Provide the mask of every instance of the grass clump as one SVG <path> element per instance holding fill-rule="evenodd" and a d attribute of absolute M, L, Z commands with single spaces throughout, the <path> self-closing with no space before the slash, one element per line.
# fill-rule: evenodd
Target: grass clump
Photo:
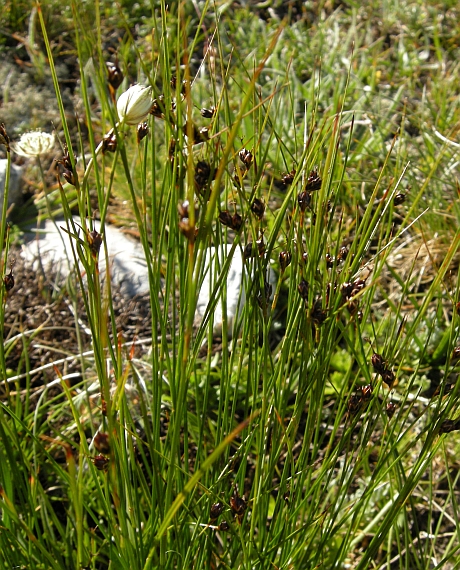
<path fill-rule="evenodd" d="M 50 215 L 63 214 L 76 269 L 60 293 L 74 305 L 77 334 L 83 327 L 92 341 L 50 364 L 55 378 L 39 383 L 29 358 L 37 331 L 6 335 L 14 287 L 8 291 L 8 270 L 1 290 L 2 376 L 0 471 L 1 497 L 0 556 L 5 566 L 39 568 L 397 568 L 454 568 L 458 558 L 457 379 L 459 234 L 445 220 L 457 218 L 451 175 L 457 167 L 445 120 L 456 115 L 455 102 L 433 115 L 437 94 L 420 84 L 431 60 L 434 81 L 456 68 L 441 26 L 428 27 L 430 8 L 414 20 L 409 4 L 396 20 L 391 10 L 369 3 L 367 10 L 291 4 L 289 21 L 280 2 L 255 14 L 246 7 L 174 4 L 168 9 L 162 1 L 160 8 L 144 9 L 142 25 L 134 29 L 128 10 L 113 11 L 95 3 L 92 26 L 79 3 L 72 3 L 73 46 L 80 70 L 76 97 L 81 116 L 76 123 L 69 113 L 54 62 L 54 45 L 40 6 L 36 6 L 60 118 L 56 129 L 60 144 L 56 176 L 48 180 L 40 158 L 42 201 L 37 204 Z M 118 318 L 114 285 L 102 276 L 101 250 L 107 250 L 106 226 L 110 220 L 131 228 L 141 240 L 148 268 L 150 317 L 148 338 L 133 339 Z M 243 266 L 237 313 L 229 312 L 233 292 L 226 278 L 236 263 Z M 5 193 L 1 239 L 4 269 L 9 264 Z M 120 100 L 134 82 L 151 88 L 139 99 Z M 116 53 L 112 49 L 105 19 L 119 26 Z M 198 320 L 196 310 L 204 282 L 210 295 Z M 68 376 L 64 361 L 79 360 L 78 375 Z M 14 352 L 22 355 L 15 371 L 8 365 Z M 136 352 L 137 339 L 149 348 L 143 355 Z"/>

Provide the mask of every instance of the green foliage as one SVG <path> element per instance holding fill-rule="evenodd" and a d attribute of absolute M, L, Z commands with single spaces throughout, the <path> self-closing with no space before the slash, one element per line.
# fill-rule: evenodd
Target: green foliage
<path fill-rule="evenodd" d="M 227 3 L 154 3 L 90 4 L 72 2 L 73 44 L 79 67 L 78 103 L 85 118 L 85 134 L 70 118 L 55 65 L 55 30 L 45 17 L 59 8 L 50 3 L 37 11 L 57 103 L 66 177 L 37 206 L 62 209 L 80 268 L 67 293 L 79 288 L 92 342 L 91 351 L 79 356 L 82 369 L 79 383 L 69 386 L 60 364 L 55 364 L 55 381 L 30 392 L 33 370 L 6 371 L 6 353 L 19 345 L 27 360 L 27 339 L 6 339 L 0 353 L 3 392 L 0 408 L 0 558 L 6 567 L 143 569 L 156 568 L 403 568 L 454 567 L 458 554 L 458 434 L 442 435 L 456 427 L 459 392 L 454 354 L 458 333 L 458 232 L 448 220 L 457 220 L 454 133 L 447 131 L 457 118 L 454 39 L 435 18 L 436 3 L 371 2 L 363 8 L 350 3 L 331 11 L 332 3 L 306 3 L 302 19 L 284 21 L 283 2 L 274 2 L 269 16 Z M 105 248 L 104 224 L 110 217 L 137 230 L 148 263 L 152 335 L 147 353 L 139 359 L 115 321 L 112 289 L 101 282 L 94 232 L 96 225 Z M 157 108 L 148 118 L 149 134 L 140 142 L 135 128 L 117 121 L 116 99 L 135 80 L 152 86 Z M 245 298 L 235 319 L 228 319 L 226 278 L 233 258 L 246 252 L 243 267 Z M 196 304 L 206 270 L 210 275 L 210 300 L 202 321 L 196 322 Z M 125 80 L 109 89 L 106 61 L 118 63 Z M 114 27 L 121 31 L 115 55 L 106 41 Z M 214 326 L 222 328 L 221 345 L 215 350 Z M 1 288 L 1 333 L 7 289 Z M 215 322 L 218 303 L 224 307 L 222 323 Z M 443 17 L 449 22 L 457 7 L 452 3 Z M 9 241 L 3 223 L 0 244 Z M 427 379 L 439 372 L 438 387 Z M 103 137 L 112 135 L 110 153 Z M 207 119 L 199 111 L 214 108 Z M 219 252 L 210 261 L 209 246 Z M 45 191 L 43 164 L 38 163 Z"/>

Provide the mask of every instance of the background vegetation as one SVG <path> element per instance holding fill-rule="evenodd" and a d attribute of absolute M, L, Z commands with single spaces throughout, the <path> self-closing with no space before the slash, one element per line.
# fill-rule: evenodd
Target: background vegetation
<path fill-rule="evenodd" d="M 41 293 L 51 307 L 60 299 L 73 307 L 75 343 L 33 361 L 43 330 L 28 330 L 11 310 L 22 284 L 1 291 L 2 373 L 0 416 L 0 559 L 6 568 L 146 569 L 153 568 L 388 568 L 457 568 L 460 558 L 457 348 L 459 323 L 457 158 L 459 34 L 457 2 L 422 1 L 316 2 L 102 2 L 4 2 L 0 15 L 2 99 L 0 113 L 13 144 L 25 129 L 55 130 L 59 143 L 56 154 L 27 162 L 30 202 L 12 214 L 15 225 L 7 233 L 3 208 L 3 275 L 9 274 L 13 233 L 19 241 L 25 217 L 63 216 L 75 243 L 76 273 L 56 288 L 51 269 L 46 270 Z M 149 270 L 149 326 L 134 334 L 117 318 L 116 291 L 100 278 L 96 237 L 105 249 L 104 225 L 110 221 L 136 233 L 143 246 Z M 135 81 L 152 86 L 156 109 L 148 119 L 149 134 L 139 142 L 136 127 L 118 124 L 115 99 Z M 233 258 L 244 257 L 244 295 L 236 318 L 226 318 L 226 278 Z M 205 272 L 211 276 L 210 299 L 203 320 L 196 320 L 197 300 Z M 101 140 L 112 131 L 112 152 L 102 152 Z M 224 307 L 223 323 L 213 322 L 217 302 Z M 121 82 L 114 88 L 113 67 L 119 68 Z M 208 247 L 221 253 L 209 260 Z"/>

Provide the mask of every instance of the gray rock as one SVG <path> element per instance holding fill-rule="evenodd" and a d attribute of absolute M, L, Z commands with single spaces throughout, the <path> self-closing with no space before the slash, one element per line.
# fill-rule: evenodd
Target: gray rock
<path fill-rule="evenodd" d="M 14 203 L 17 204 L 21 201 L 22 197 L 21 180 L 22 172 L 22 168 L 13 164 L 11 165 L 9 190 L 8 201 L 8 206 Z M 3 203 L 4 189 L 5 189 L 6 171 L 8 162 L 7 159 L 0 159 L 0 211 Z"/>

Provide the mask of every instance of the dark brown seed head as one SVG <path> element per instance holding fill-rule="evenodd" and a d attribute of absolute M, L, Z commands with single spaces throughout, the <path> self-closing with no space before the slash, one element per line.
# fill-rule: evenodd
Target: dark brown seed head
<path fill-rule="evenodd" d="M 99 454 L 92 458 L 91 459 L 91 460 L 97 469 L 101 471 L 105 471 L 108 469 L 109 459 L 104 456 L 105 455 Z"/>
<path fill-rule="evenodd" d="M 347 405 L 348 412 L 353 415 L 357 414 L 360 410 L 362 405 L 362 401 L 361 397 L 357 394 L 352 394 L 348 400 Z"/>
<path fill-rule="evenodd" d="M 353 316 L 357 315 L 357 314 L 359 310 L 359 304 L 355 301 L 349 300 L 347 304 L 347 309 L 350 315 Z"/>
<path fill-rule="evenodd" d="M 230 227 L 234 230 L 238 232 L 241 228 L 243 224 L 243 220 L 241 216 L 237 213 L 235 213 L 232 217 L 232 221 Z"/>
<path fill-rule="evenodd" d="M 229 530 L 230 528 L 228 522 L 224 520 L 224 521 L 221 522 L 219 526 L 219 530 L 225 532 Z"/>
<path fill-rule="evenodd" d="M 235 493 L 230 499 L 230 506 L 232 511 L 234 515 L 243 515 L 247 508 L 247 504 L 245 500 L 237 494 Z"/>
<path fill-rule="evenodd" d="M 353 284 L 349 282 L 346 282 L 341 285 L 341 290 L 342 296 L 344 299 L 348 299 L 351 297 L 351 293 L 353 288 Z"/>
<path fill-rule="evenodd" d="M 56 163 L 61 165 L 63 167 L 63 171 L 62 175 L 68 183 L 74 186 L 76 185 L 76 174 L 74 171 L 68 150 L 66 146 L 64 146 L 64 154 L 61 159 L 56 160 Z"/>
<path fill-rule="evenodd" d="M 159 97 L 153 100 L 149 113 L 155 117 L 160 118 L 164 118 L 165 112 L 165 99 L 164 95 L 160 95 Z"/>
<path fill-rule="evenodd" d="M 62 174 L 67 183 L 72 184 L 70 185 L 75 186 L 76 184 L 76 178 L 74 174 L 69 170 L 64 170 Z"/>
<path fill-rule="evenodd" d="M 5 124 L 1 122 L 0 127 L 0 144 L 2 144 L 5 146 L 8 153 L 10 152 L 10 140 L 6 130 Z"/>
<path fill-rule="evenodd" d="M 393 202 L 395 206 L 398 206 L 404 203 L 406 198 L 406 195 L 403 193 L 399 193 L 395 195 L 393 199 Z"/>
<path fill-rule="evenodd" d="M 11 267 L 10 273 L 5 275 L 3 279 L 4 284 L 6 291 L 9 291 L 13 289 L 15 284 L 15 281 L 13 275 L 13 271 Z"/>
<path fill-rule="evenodd" d="M 257 198 L 255 198 L 251 206 L 251 211 L 260 221 L 263 217 L 265 209 L 265 205 L 263 201 Z"/>
<path fill-rule="evenodd" d="M 216 502 L 211 505 L 210 512 L 210 517 L 211 521 L 215 521 L 222 514 L 224 506 L 221 502 Z"/>
<path fill-rule="evenodd" d="M 296 174 L 296 170 L 294 169 L 288 173 L 284 173 L 281 178 L 282 183 L 286 186 L 290 185 L 293 181 Z"/>
<path fill-rule="evenodd" d="M 95 230 L 87 233 L 87 240 L 90 251 L 94 259 L 97 259 L 103 240 L 102 235 Z"/>
<path fill-rule="evenodd" d="M 396 379 L 394 372 L 388 369 L 386 369 L 381 373 L 382 381 L 386 384 L 387 384 L 390 389 L 392 388 Z"/>
<path fill-rule="evenodd" d="M 305 187 L 305 191 L 309 192 L 318 190 L 321 188 L 322 180 L 318 173 L 316 169 L 315 169 L 310 172 L 310 173 L 307 179 Z"/>
<path fill-rule="evenodd" d="M 460 302 L 457 302 L 455 306 L 457 314 L 460 315 Z"/>
<path fill-rule="evenodd" d="M 353 282 L 351 296 L 353 296 L 357 294 L 362 290 L 363 290 L 366 284 L 364 280 L 360 279 L 357 279 Z"/>
<path fill-rule="evenodd" d="M 374 352 L 371 358 L 371 362 L 373 367 L 377 373 L 381 374 L 385 371 L 386 367 L 386 362 L 384 358 L 381 354 L 375 353 Z"/>
<path fill-rule="evenodd" d="M 252 242 L 249 242 L 245 247 L 243 252 L 243 256 L 244 260 L 246 260 L 250 258 L 255 257 L 257 251 Z"/>
<path fill-rule="evenodd" d="M 195 238 L 196 237 L 198 228 L 191 226 L 190 222 L 188 218 L 181 218 L 178 224 L 179 230 L 186 238 L 189 242 L 194 242 Z"/>
<path fill-rule="evenodd" d="M 225 226 L 231 227 L 232 223 L 232 216 L 228 210 L 222 210 L 219 214 L 218 218 L 221 224 Z"/>
<path fill-rule="evenodd" d="M 344 246 L 342 246 L 339 250 L 339 251 L 337 255 L 337 260 L 340 261 L 344 261 L 346 258 L 348 254 L 348 248 Z"/>
<path fill-rule="evenodd" d="M 368 384 L 361 387 L 361 391 L 362 401 L 365 402 L 369 402 L 372 397 L 372 394 L 373 390 L 372 385 Z"/>
<path fill-rule="evenodd" d="M 205 188 L 215 175 L 215 170 L 211 168 L 210 164 L 205 161 L 198 161 L 195 167 L 195 173 L 194 178 L 197 189 L 201 190 Z"/>
<path fill-rule="evenodd" d="M 327 317 L 327 311 L 322 308 L 322 299 L 318 298 L 314 303 L 312 308 L 310 312 L 310 317 L 314 324 L 318 326 L 323 324 Z"/>
<path fill-rule="evenodd" d="M 179 218 L 188 218 L 189 216 L 189 202 L 188 200 L 184 200 L 184 201 L 179 203 L 178 206 L 178 210 Z"/>
<path fill-rule="evenodd" d="M 284 272 L 286 268 L 290 265 L 292 258 L 292 254 L 288 251 L 281 251 L 279 255 L 279 261 L 280 267 L 282 272 Z"/>
<path fill-rule="evenodd" d="M 394 402 L 393 401 L 389 401 L 386 407 L 386 413 L 389 419 L 391 419 L 393 416 L 396 410 L 396 406 Z"/>
<path fill-rule="evenodd" d="M 243 149 L 239 151 L 239 157 L 241 161 L 248 170 L 252 164 L 253 160 L 253 154 L 248 149 L 244 148 Z"/>
<path fill-rule="evenodd" d="M 102 454 L 107 455 L 110 453 L 109 434 L 101 432 L 98 432 L 95 437 L 94 440 L 94 445 L 97 451 Z"/>
<path fill-rule="evenodd" d="M 307 282 L 303 279 L 302 280 L 298 286 L 298 290 L 301 297 L 304 301 L 307 301 L 308 297 L 309 286 Z"/>
<path fill-rule="evenodd" d="M 263 236 L 261 234 L 258 240 L 256 240 L 256 244 L 259 256 L 259 257 L 263 258 L 265 254 L 265 244 Z"/>
<path fill-rule="evenodd" d="M 200 111 L 201 115 L 205 118 L 212 119 L 216 111 L 215 107 L 210 107 L 212 108 L 202 108 Z"/>
<path fill-rule="evenodd" d="M 308 191 L 303 191 L 298 194 L 297 198 L 300 210 L 303 212 L 310 206 L 311 200 L 311 195 Z"/>
<path fill-rule="evenodd" d="M 110 132 L 104 136 L 102 143 L 102 151 L 105 155 L 106 152 L 115 152 L 117 148 L 117 141 L 115 133 L 111 132 Z"/>
<path fill-rule="evenodd" d="M 184 133 L 187 137 L 191 137 L 191 141 L 193 145 L 201 143 L 207 141 L 209 138 L 209 129 L 206 127 L 197 127 L 194 123 L 190 124 L 191 123 L 186 123 L 183 128 Z"/>
<path fill-rule="evenodd" d="M 123 81 L 124 76 L 118 64 L 119 63 L 107 62 L 106 61 L 106 65 L 108 73 L 108 82 L 115 92 Z"/>
<path fill-rule="evenodd" d="M 441 424 L 440 429 L 440 433 L 442 434 L 449 433 L 456 430 L 460 429 L 460 426 L 458 422 L 450 419 L 445 419 Z"/>
<path fill-rule="evenodd" d="M 143 122 L 139 124 L 138 123 L 137 132 L 137 142 L 139 143 L 148 135 L 149 131 L 149 127 L 147 122 Z"/>
<path fill-rule="evenodd" d="M 335 258 L 328 253 L 327 253 L 325 257 L 326 259 L 326 265 L 328 269 L 333 268 L 335 260 Z"/>
<path fill-rule="evenodd" d="M 456 360 L 460 358 L 460 345 L 459 345 L 454 348 L 452 353 L 451 360 Z"/>

